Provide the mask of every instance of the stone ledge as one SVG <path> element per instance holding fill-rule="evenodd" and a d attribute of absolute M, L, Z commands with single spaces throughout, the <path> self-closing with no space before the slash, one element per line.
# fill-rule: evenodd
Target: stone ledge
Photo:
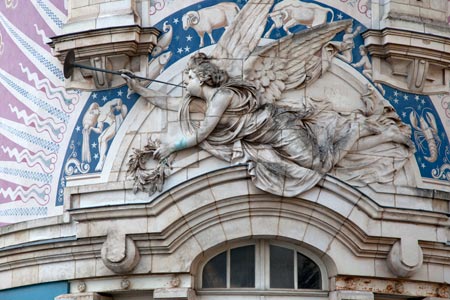
<path fill-rule="evenodd" d="M 93 293 L 81 293 L 77 294 L 69 294 L 61 295 L 55 298 L 55 300 L 110 300 L 113 298 Z"/>
<path fill-rule="evenodd" d="M 186 288 L 160 288 L 162 289 L 157 289 L 155 290 L 153 295 L 153 299 L 177 299 L 194 300 L 196 299 L 195 294 L 195 293 L 192 289 Z"/>
<path fill-rule="evenodd" d="M 153 27 L 147 28 L 143 28 L 137 25 L 127 26 L 101 29 L 82 32 L 71 33 L 53 37 L 51 39 L 50 45 L 55 51 L 54 55 L 62 61 L 68 51 L 74 49 L 78 59 L 86 59 L 94 56 L 112 54 L 111 53 L 133 55 L 148 54 L 157 43 L 157 39 L 160 34 L 159 30 Z M 133 47 L 124 47 L 130 45 Z"/>
<path fill-rule="evenodd" d="M 441 299 L 448 295 L 448 289 L 447 284 L 443 283 L 429 282 L 422 282 L 414 280 L 400 279 L 389 279 L 352 276 L 338 276 L 336 279 L 336 288 L 338 293 L 361 293 L 373 293 L 396 296 L 430 297 L 424 299 L 432 299 L 436 297 Z M 342 297 L 339 299 L 368 299 L 366 298 L 352 298 Z"/>

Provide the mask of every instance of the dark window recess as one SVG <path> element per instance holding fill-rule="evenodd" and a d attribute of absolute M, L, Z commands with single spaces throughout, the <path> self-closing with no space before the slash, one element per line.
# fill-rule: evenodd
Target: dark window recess
<path fill-rule="evenodd" d="M 305 256 L 297 252 L 297 263 L 298 285 L 298 289 L 322 289 L 321 282 L 321 273 L 319 268 L 312 260 Z"/>
<path fill-rule="evenodd" d="M 291 289 L 295 288 L 294 285 L 294 251 L 290 249 L 280 247 L 272 245 L 270 245 L 270 288 L 282 288 Z"/>
<path fill-rule="evenodd" d="M 205 266 L 203 270 L 203 274 L 202 278 L 203 282 L 203 288 L 226 288 L 226 280 L 227 258 L 226 251 L 211 259 Z"/>
<path fill-rule="evenodd" d="M 248 288 L 255 287 L 255 245 L 232 249 L 230 252 L 230 288 Z"/>
<path fill-rule="evenodd" d="M 255 245 L 251 245 L 230 249 L 221 253 L 208 261 L 203 269 L 202 276 L 202 288 L 251 288 L 260 287 L 265 289 L 269 288 L 278 289 L 303 289 L 322 290 L 322 276 L 319 266 L 311 259 L 293 249 L 272 245 L 266 242 L 260 242 Z M 268 257 L 259 257 L 257 253 L 266 253 L 269 251 Z M 268 269 L 270 274 L 256 274 L 257 269 L 264 273 Z M 270 284 L 267 286 L 264 278 L 270 278 Z M 257 278 L 261 279 L 261 282 L 256 282 Z M 259 265 L 256 266 L 257 261 Z"/>

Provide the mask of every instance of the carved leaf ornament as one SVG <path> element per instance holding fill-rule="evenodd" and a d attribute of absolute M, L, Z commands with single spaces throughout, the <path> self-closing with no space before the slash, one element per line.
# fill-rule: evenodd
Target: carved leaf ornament
<path fill-rule="evenodd" d="M 152 159 L 154 154 L 160 143 L 159 141 L 155 141 L 149 140 L 149 143 L 142 149 L 133 149 L 133 151 L 128 162 L 128 175 L 134 180 L 133 191 L 136 194 L 138 191 L 147 192 L 150 196 L 157 192 L 161 192 L 163 187 L 165 176 L 170 175 L 170 164 L 168 159 L 159 161 L 155 168 L 147 169 L 146 165 L 150 159 Z"/>

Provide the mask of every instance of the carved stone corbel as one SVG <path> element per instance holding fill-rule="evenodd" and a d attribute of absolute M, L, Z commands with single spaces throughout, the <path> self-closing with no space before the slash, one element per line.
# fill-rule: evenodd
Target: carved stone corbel
<path fill-rule="evenodd" d="M 161 32 L 154 28 L 143 28 L 137 25 L 132 26 L 92 30 L 85 32 L 79 32 L 53 37 L 50 45 L 54 50 L 54 54 L 62 63 L 70 50 L 74 50 L 75 56 L 75 63 L 80 65 L 98 68 L 110 71 L 116 71 L 122 69 L 127 69 L 138 75 L 145 77 L 147 73 L 148 66 L 147 62 L 149 54 L 157 43 L 157 39 Z M 66 89 L 80 89 L 85 90 L 104 89 L 116 87 L 125 84 L 124 80 L 119 76 L 115 76 L 102 72 L 88 70 L 75 67 L 72 76 L 64 81 Z"/>
<path fill-rule="evenodd" d="M 423 263 L 423 253 L 421 248 L 416 239 L 412 238 L 402 238 L 401 240 L 396 242 L 392 247 L 388 255 L 387 260 L 387 264 L 390 270 L 397 276 L 407 278 L 413 275 L 422 267 Z"/>
<path fill-rule="evenodd" d="M 372 57 L 372 66 L 373 80 L 378 83 L 382 83 L 404 91 L 420 94 L 441 94 L 450 92 L 450 43 L 448 39 L 424 34 L 392 29 L 386 29 L 382 30 L 369 30 L 362 34 L 365 40 L 365 45 Z"/>
<path fill-rule="evenodd" d="M 97 88 L 105 88 L 103 89 L 109 88 L 110 83 L 111 79 L 111 74 L 105 73 L 106 72 L 102 72 L 92 71 L 95 84 Z M 110 69 L 111 67 L 111 63 L 107 57 L 105 56 L 99 56 L 101 57 L 96 57 L 90 58 L 90 65 L 93 67 L 101 69 Z"/>
<path fill-rule="evenodd" d="M 125 233 L 120 232 L 117 230 L 110 230 L 108 233 L 107 238 L 101 249 L 101 256 L 102 260 L 106 267 L 115 273 L 120 274 L 128 273 L 134 269 L 138 263 L 140 259 L 139 251 L 134 242 L 130 237 L 127 237 Z"/>

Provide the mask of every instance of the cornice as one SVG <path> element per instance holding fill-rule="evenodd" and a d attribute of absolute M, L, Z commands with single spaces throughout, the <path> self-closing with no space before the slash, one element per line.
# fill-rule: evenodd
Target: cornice
<path fill-rule="evenodd" d="M 373 73 L 374 81 L 392 86 L 403 91 L 425 94 L 430 94 L 449 93 L 450 89 L 449 85 L 450 77 L 450 39 L 444 37 L 410 31 L 388 28 L 381 30 L 369 30 L 363 33 L 365 47 L 367 48 L 372 57 L 373 65 Z"/>

